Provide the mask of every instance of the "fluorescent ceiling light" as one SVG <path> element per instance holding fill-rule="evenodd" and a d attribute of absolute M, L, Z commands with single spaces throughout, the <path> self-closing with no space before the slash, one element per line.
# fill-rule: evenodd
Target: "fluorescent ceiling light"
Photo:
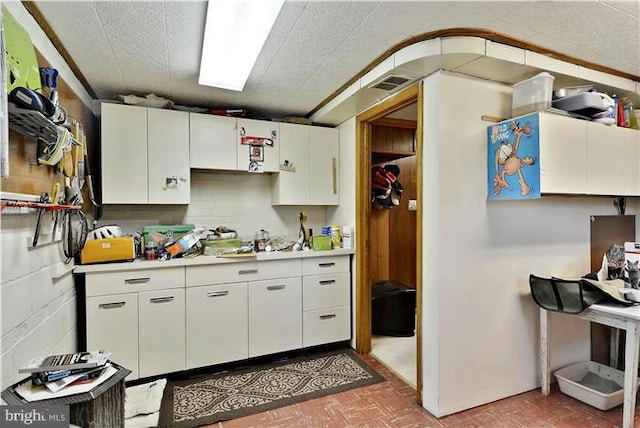
<path fill-rule="evenodd" d="M 209 0 L 208 5 L 199 79 L 198 84 L 238 91 L 242 90 L 266 39 L 285 0 Z"/>

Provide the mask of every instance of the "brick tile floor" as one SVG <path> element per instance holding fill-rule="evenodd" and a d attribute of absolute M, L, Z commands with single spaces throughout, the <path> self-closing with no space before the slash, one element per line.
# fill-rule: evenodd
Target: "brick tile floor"
<path fill-rule="evenodd" d="M 257 414 L 207 426 L 213 428 L 255 427 L 260 428 L 316 427 L 372 427 L 402 427 L 493 428 L 544 428 L 548 427 L 565 428 L 601 428 L 622 426 L 622 405 L 605 412 L 582 403 L 561 393 L 554 387 L 550 396 L 544 398 L 539 389 L 438 419 L 416 404 L 414 389 L 399 378 L 371 356 L 361 356 L 364 360 L 386 378 L 385 382 L 299 403 Z M 635 426 L 640 427 L 639 408 L 636 412 Z"/>

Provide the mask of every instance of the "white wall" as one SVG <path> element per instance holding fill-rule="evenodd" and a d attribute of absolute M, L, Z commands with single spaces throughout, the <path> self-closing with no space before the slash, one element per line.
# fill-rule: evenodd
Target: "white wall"
<path fill-rule="evenodd" d="M 356 124 L 355 118 L 351 118 L 338 126 L 340 134 L 339 173 L 340 204 L 336 207 L 327 207 L 327 223 L 332 224 L 346 225 L 354 227 L 354 234 L 352 238 L 355 247 L 355 235 L 356 213 L 355 201 L 356 199 L 356 144 L 355 140 Z M 355 298 L 356 276 L 355 268 L 357 261 L 357 253 L 352 258 L 351 272 L 352 274 L 351 282 L 352 290 L 352 333 L 351 346 L 355 349 L 355 334 L 357 302 Z"/>
<path fill-rule="evenodd" d="M 538 200 L 486 202 L 487 187 L 486 123 L 480 120 L 481 114 L 508 118 L 510 106 L 510 88 L 498 84 L 442 73 L 425 78 L 424 141 L 423 166 L 423 320 L 423 402 L 426 409 L 439 417 L 539 387 L 538 351 L 538 308 L 529 296 L 528 275 L 580 275 L 590 271 L 589 219 L 591 215 L 614 215 L 613 198 L 579 197 L 544 197 Z M 590 358 L 589 323 L 570 316 L 552 316 L 551 368 Z M 627 214 L 637 214 L 637 204 L 633 204 Z"/>
<path fill-rule="evenodd" d="M 315 234 L 320 234 L 322 226 L 327 225 L 326 206 L 271 206 L 271 174 L 252 174 L 240 172 L 200 171 L 191 170 L 191 203 L 187 205 L 110 205 L 104 207 L 104 214 L 98 225 L 111 224 L 119 224 L 126 233 L 132 233 L 146 225 L 190 223 L 200 227 L 214 228 L 222 225 L 236 230 L 242 239 L 253 240 L 258 230 L 265 229 L 273 236 L 277 235 L 293 239 L 297 238 L 299 229 L 299 212 L 304 212 L 307 216 L 307 226 L 313 229 Z"/>
<path fill-rule="evenodd" d="M 0 232 L 1 242 L 1 266 L 2 280 L 0 285 L 1 351 L 0 356 L 2 389 L 24 377 L 18 374 L 18 368 L 29 360 L 38 356 L 56 352 L 71 352 L 76 350 L 75 292 L 72 274 L 67 274 L 58 279 L 51 279 L 68 267 L 63 263 L 64 257 L 60 243 L 30 249 L 28 242 L 33 235 L 36 215 L 15 215 L 3 213 Z M 42 234 L 50 233 L 52 226 L 50 214 L 43 214 Z"/>

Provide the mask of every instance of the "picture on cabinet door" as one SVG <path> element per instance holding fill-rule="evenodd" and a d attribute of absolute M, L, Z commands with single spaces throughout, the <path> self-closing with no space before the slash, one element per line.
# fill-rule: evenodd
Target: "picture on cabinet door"
<path fill-rule="evenodd" d="M 532 114 L 512 120 L 504 121 L 488 127 L 488 200 L 512 200 L 540 198 L 539 134 L 539 123 L 537 114 Z"/>
<path fill-rule="evenodd" d="M 166 177 L 165 180 L 165 186 L 161 189 L 166 190 L 176 190 L 181 189 L 186 182 L 187 180 L 184 178 L 178 177 L 172 176 L 174 177 Z"/>
<path fill-rule="evenodd" d="M 275 143 L 275 139 L 263 137 L 251 136 L 242 136 L 241 139 L 241 144 L 244 145 L 259 146 L 270 147 L 274 147 Z"/>
<path fill-rule="evenodd" d="M 252 145 L 250 149 L 250 161 L 255 162 L 264 162 L 264 150 L 262 146 L 260 145 Z"/>

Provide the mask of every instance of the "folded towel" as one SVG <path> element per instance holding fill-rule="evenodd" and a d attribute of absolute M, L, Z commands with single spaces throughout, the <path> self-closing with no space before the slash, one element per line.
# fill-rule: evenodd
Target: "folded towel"
<path fill-rule="evenodd" d="M 159 411 L 164 389 L 168 380 L 163 378 L 152 382 L 131 387 L 126 388 L 125 399 L 125 419 L 133 417 L 137 415 L 148 415 Z"/>

